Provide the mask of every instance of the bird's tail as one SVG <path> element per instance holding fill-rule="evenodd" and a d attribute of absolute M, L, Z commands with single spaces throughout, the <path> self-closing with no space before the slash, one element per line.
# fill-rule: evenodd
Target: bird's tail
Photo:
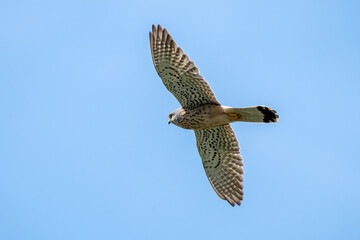
<path fill-rule="evenodd" d="M 237 108 L 225 107 L 224 110 L 225 114 L 231 118 L 231 121 L 253 122 L 261 123 L 265 123 L 278 122 L 279 115 L 278 117 L 277 112 L 269 107 L 263 106 L 254 106 L 256 107 Z"/>

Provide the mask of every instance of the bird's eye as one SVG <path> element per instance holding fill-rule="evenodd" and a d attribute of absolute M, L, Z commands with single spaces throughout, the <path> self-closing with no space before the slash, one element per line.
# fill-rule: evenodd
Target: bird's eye
<path fill-rule="evenodd" d="M 171 119 L 173 115 L 174 114 L 170 114 L 169 117 L 169 119 Z"/>

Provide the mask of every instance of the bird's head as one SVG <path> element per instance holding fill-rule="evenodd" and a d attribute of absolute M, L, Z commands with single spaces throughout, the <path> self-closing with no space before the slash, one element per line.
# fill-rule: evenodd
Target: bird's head
<path fill-rule="evenodd" d="M 176 123 L 178 123 L 181 111 L 181 109 L 178 109 L 169 114 L 169 119 L 168 124 L 173 123 L 176 125 L 178 124 Z"/>

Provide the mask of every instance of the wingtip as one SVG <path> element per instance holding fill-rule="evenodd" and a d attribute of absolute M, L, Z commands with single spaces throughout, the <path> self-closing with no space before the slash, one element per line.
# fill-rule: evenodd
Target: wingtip
<path fill-rule="evenodd" d="M 158 33 L 160 33 L 158 34 L 165 32 L 163 33 L 168 34 L 167 30 L 165 29 L 167 28 L 162 28 L 162 27 L 159 23 L 156 27 L 153 23 L 152 25 L 152 31 L 155 36 L 157 32 Z"/>
<path fill-rule="evenodd" d="M 236 202 L 228 196 L 226 195 L 225 197 L 228 203 L 233 207 L 234 207 Z"/>

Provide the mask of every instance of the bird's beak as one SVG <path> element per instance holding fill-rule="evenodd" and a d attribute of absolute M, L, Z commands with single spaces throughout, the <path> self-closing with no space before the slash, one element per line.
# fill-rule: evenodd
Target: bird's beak
<path fill-rule="evenodd" d="M 171 119 L 169 119 L 168 124 L 171 124 Z"/>

